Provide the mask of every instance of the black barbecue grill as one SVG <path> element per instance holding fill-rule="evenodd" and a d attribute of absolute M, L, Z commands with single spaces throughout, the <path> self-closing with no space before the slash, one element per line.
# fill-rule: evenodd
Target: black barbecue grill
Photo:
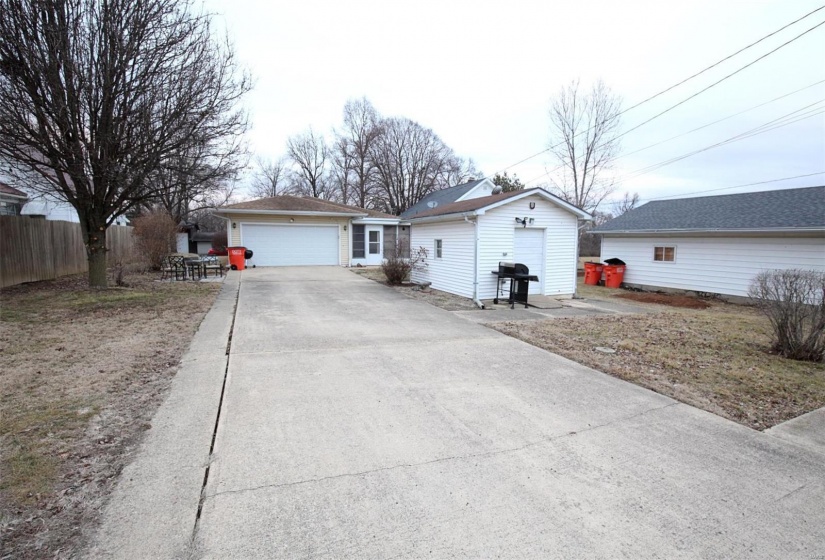
<path fill-rule="evenodd" d="M 528 301 L 529 281 L 539 282 L 539 278 L 535 275 L 530 275 L 528 267 L 521 263 L 505 262 L 501 261 L 497 271 L 491 271 L 491 273 L 496 275 L 498 279 L 497 293 L 494 299 L 495 304 L 499 304 L 499 295 L 502 295 L 502 288 L 505 280 L 510 280 L 510 285 L 508 302 L 513 309 L 516 302 L 524 304 L 527 309 L 529 306 Z"/>

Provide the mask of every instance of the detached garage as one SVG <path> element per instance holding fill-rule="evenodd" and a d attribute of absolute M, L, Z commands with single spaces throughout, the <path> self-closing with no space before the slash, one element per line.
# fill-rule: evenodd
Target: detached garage
<path fill-rule="evenodd" d="M 499 279 L 491 272 L 497 269 L 500 261 L 526 264 L 531 274 L 539 277 L 539 282 L 529 282 L 529 294 L 565 297 L 573 296 L 576 289 L 578 233 L 579 222 L 592 219 L 589 214 L 543 190 L 537 188 L 527 190 L 476 197 L 445 204 L 432 203 L 429 210 L 417 212 L 411 219 L 411 250 L 423 248 L 427 251 L 427 267 L 413 272 L 412 279 L 419 282 L 430 282 L 433 288 L 479 301 L 496 297 Z"/>
<path fill-rule="evenodd" d="M 317 199 L 292 196 L 279 196 L 230 205 L 217 209 L 213 213 L 227 221 L 227 236 L 230 246 L 243 246 L 252 250 L 254 254 L 248 265 L 263 266 L 309 266 L 328 265 L 349 266 L 352 261 L 352 246 L 364 241 L 359 237 L 353 238 L 353 229 L 364 228 L 364 223 L 392 224 L 393 230 L 399 222 L 399 218 L 378 212 Z M 377 264 L 381 264 L 383 249 L 382 245 L 376 249 Z"/>
<path fill-rule="evenodd" d="M 668 289 L 718 294 L 726 296 L 747 297 L 750 282 L 759 272 L 769 269 L 801 269 L 825 271 L 825 187 L 812 187 L 650 202 L 600 226 L 594 232 L 602 235 L 601 259 L 619 258 L 627 263 L 624 281 L 625 286 L 647 289 Z"/>

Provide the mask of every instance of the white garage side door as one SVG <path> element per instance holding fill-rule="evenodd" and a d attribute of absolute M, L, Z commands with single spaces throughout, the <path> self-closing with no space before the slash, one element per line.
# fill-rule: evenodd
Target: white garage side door
<path fill-rule="evenodd" d="M 242 245 L 253 251 L 253 257 L 247 265 L 266 266 L 335 265 L 339 265 L 339 237 L 338 226 L 290 225 L 241 224 L 241 237 Z"/>
<path fill-rule="evenodd" d="M 517 229 L 514 230 L 514 261 L 520 263 L 525 264 L 529 269 L 529 273 L 539 277 L 540 282 L 530 282 L 528 294 L 542 294 L 544 281 L 544 229 Z"/>

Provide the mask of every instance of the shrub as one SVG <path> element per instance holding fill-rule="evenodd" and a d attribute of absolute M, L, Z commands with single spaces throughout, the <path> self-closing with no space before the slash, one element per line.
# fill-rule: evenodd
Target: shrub
<path fill-rule="evenodd" d="M 213 235 L 212 242 L 212 247 L 219 250 L 224 250 L 228 245 L 228 239 L 226 230 L 222 230 L 217 232 Z"/>
<path fill-rule="evenodd" d="M 382 269 L 387 279 L 387 283 L 391 285 L 399 285 L 408 280 L 411 271 L 421 269 L 427 266 L 426 262 L 427 252 L 425 248 L 421 247 L 414 253 L 407 257 L 407 246 L 404 241 L 398 241 L 395 246 L 392 254 L 387 257 L 382 265 Z"/>
<path fill-rule="evenodd" d="M 807 270 L 789 269 L 763 271 L 752 280 L 748 293 L 756 305 L 768 318 L 773 330 L 772 349 L 783 356 L 793 359 L 818 362 L 825 361 L 825 272 Z"/>
<path fill-rule="evenodd" d="M 160 269 L 163 258 L 176 250 L 176 236 L 178 228 L 173 218 L 166 212 L 162 210 L 154 210 L 135 218 L 133 223 L 137 249 L 145 260 L 150 269 L 156 270 Z"/>

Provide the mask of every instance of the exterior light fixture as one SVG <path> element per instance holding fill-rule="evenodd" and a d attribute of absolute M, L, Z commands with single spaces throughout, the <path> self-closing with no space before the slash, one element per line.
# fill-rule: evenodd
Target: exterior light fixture
<path fill-rule="evenodd" d="M 346 231 L 347 231 L 347 227 L 346 223 L 343 227 L 343 230 Z"/>
<path fill-rule="evenodd" d="M 234 221 L 232 224 L 232 228 L 235 229 L 237 228 L 237 225 Z"/>

